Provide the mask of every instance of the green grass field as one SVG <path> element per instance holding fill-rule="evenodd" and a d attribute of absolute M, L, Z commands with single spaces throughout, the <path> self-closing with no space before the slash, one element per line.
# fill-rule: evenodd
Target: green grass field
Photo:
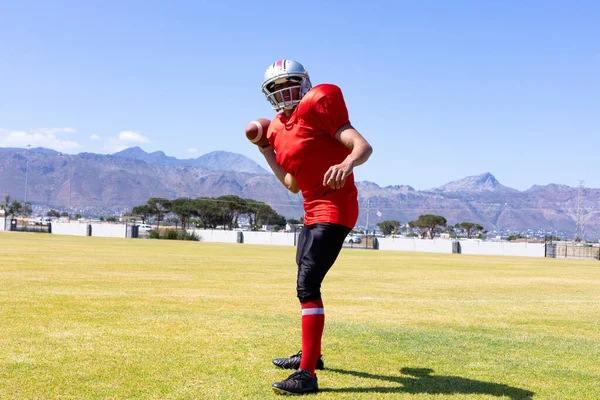
<path fill-rule="evenodd" d="M 262 399 L 279 397 L 271 391 L 270 384 L 290 374 L 271 365 L 271 358 L 290 355 L 300 350 L 300 312 L 295 293 L 294 247 L 55 236 L 46 234 L 0 233 L 0 399 Z M 424 254 L 344 249 L 323 287 L 326 316 L 323 350 L 326 369 L 318 372 L 321 391 L 309 398 L 338 399 L 600 399 L 600 262 Z"/>

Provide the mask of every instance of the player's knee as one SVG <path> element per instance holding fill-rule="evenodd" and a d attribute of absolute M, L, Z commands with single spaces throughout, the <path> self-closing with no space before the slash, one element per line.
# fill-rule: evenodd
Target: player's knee
<path fill-rule="evenodd" d="M 303 303 L 310 301 L 320 300 L 321 298 L 321 293 L 319 289 L 315 289 L 317 290 L 297 290 L 297 296 L 300 302 Z"/>
<path fill-rule="evenodd" d="M 319 282 L 305 275 L 301 275 L 297 282 L 297 297 L 299 298 L 300 302 L 304 302 L 313 300 L 317 300 L 321 298 L 320 286 L 321 286 Z"/>

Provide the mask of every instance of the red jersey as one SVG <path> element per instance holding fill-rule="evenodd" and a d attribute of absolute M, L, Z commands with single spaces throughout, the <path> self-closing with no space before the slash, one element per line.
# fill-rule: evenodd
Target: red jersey
<path fill-rule="evenodd" d="M 331 166 L 341 163 L 352 151 L 334 137 L 338 129 L 349 122 L 348 113 L 342 93 L 339 87 L 329 84 L 323 84 L 314 87 L 306 94 L 288 118 L 283 111 L 272 120 L 268 130 L 267 138 L 276 152 L 277 163 L 287 172 L 295 177 L 304 199 L 304 224 L 309 225 L 317 223 L 334 223 L 353 228 L 358 218 L 358 194 L 353 173 L 348 176 L 342 189 L 333 189 L 329 186 L 323 186 L 324 175 Z"/>

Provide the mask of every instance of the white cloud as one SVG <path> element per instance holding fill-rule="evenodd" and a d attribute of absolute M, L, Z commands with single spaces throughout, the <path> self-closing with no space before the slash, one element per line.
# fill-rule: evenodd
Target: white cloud
<path fill-rule="evenodd" d="M 103 148 L 106 152 L 111 153 L 119 152 L 120 151 L 124 150 L 129 147 L 126 143 L 120 141 L 118 138 L 114 137 L 109 137 L 107 141 L 107 143 Z"/>
<path fill-rule="evenodd" d="M 149 143 L 150 141 L 149 139 L 137 132 L 131 131 L 120 131 L 118 137 L 109 137 L 107 140 L 107 144 L 102 148 L 106 151 L 110 153 L 118 152 L 126 149 L 130 147 L 134 144 Z"/>
<path fill-rule="evenodd" d="M 188 152 L 191 153 L 197 153 L 198 151 L 198 149 L 196 148 L 188 148 Z"/>
<path fill-rule="evenodd" d="M 76 129 L 67 127 L 65 128 L 43 128 L 28 130 L 11 130 L 0 127 L 0 147 L 26 147 L 29 145 L 32 147 L 42 147 L 52 149 L 59 151 L 64 151 L 76 149 L 84 147 L 77 142 L 70 140 L 63 140 L 57 136 L 64 134 L 78 133 Z"/>
<path fill-rule="evenodd" d="M 123 142 L 130 143 L 146 143 L 151 142 L 147 138 L 137 132 L 131 131 L 123 131 L 119 133 L 119 140 Z"/>
<path fill-rule="evenodd" d="M 89 137 L 91 140 L 95 140 L 96 141 L 101 140 L 101 139 L 98 135 L 94 134 L 93 134 Z"/>

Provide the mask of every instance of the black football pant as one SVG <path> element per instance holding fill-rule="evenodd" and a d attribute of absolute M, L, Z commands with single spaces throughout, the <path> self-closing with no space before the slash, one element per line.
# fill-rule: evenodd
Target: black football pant
<path fill-rule="evenodd" d="M 320 223 L 304 226 L 299 236 L 297 249 L 296 260 L 298 266 L 297 287 L 297 295 L 301 303 L 309 301 L 321 299 L 321 284 L 330 268 L 334 263 L 343 245 L 345 239 L 351 229 L 343 225 L 328 223 Z"/>

